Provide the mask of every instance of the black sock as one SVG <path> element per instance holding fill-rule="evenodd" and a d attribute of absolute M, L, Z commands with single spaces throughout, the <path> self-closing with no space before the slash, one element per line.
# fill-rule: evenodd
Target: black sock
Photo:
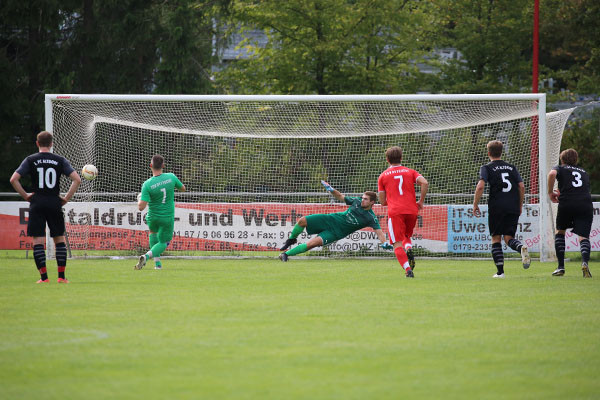
<path fill-rule="evenodd" d="M 556 254 L 558 261 L 558 268 L 560 269 L 564 269 L 565 247 L 565 235 L 563 234 L 556 234 L 555 237 L 555 248 Z"/>
<path fill-rule="evenodd" d="M 520 253 L 523 246 L 521 242 L 518 240 L 513 238 L 509 240 L 508 245 L 511 249 L 519 253 Z"/>
<path fill-rule="evenodd" d="M 498 274 L 503 274 L 504 272 L 503 265 L 504 267 L 504 259 L 502 247 L 501 243 L 493 243 L 492 246 L 492 255 L 493 259 L 498 271 Z"/>
<path fill-rule="evenodd" d="M 582 257 L 582 261 L 586 263 L 587 264 L 588 262 L 589 264 L 591 247 L 589 239 L 582 239 L 584 240 L 580 240 L 580 250 Z"/>
<path fill-rule="evenodd" d="M 65 271 L 67 259 L 67 251 L 65 243 L 61 243 L 57 243 L 56 246 L 56 258 L 58 269 L 58 277 L 64 279 L 65 279 Z"/>
<path fill-rule="evenodd" d="M 33 246 L 34 259 L 42 280 L 48 279 L 46 268 L 46 256 L 44 246 L 45 245 L 39 244 Z"/>

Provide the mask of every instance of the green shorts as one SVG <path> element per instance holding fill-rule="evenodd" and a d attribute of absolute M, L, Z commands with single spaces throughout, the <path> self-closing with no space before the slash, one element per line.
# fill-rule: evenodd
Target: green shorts
<path fill-rule="evenodd" d="M 171 241 L 173 237 L 174 223 L 174 217 L 160 218 L 162 217 L 146 217 L 146 221 L 148 225 L 150 231 L 158 234 L 158 238 L 159 242 L 166 243 Z"/>
<path fill-rule="evenodd" d="M 335 220 L 330 214 L 313 214 L 305 217 L 307 222 L 306 232 L 311 235 L 316 234 L 322 238 L 324 246 L 348 236 L 338 232 L 335 228 Z"/>

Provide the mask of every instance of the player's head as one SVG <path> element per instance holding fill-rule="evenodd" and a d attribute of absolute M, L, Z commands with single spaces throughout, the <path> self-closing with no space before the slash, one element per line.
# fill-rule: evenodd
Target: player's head
<path fill-rule="evenodd" d="M 152 158 L 151 165 L 150 165 L 153 170 L 160 170 L 163 168 L 164 164 L 164 158 L 160 155 L 154 155 Z"/>
<path fill-rule="evenodd" d="M 503 148 L 503 144 L 502 142 L 497 140 L 493 140 L 493 141 L 488 142 L 487 147 L 489 157 L 494 158 L 500 158 L 502 154 Z"/>
<path fill-rule="evenodd" d="M 402 159 L 402 148 L 399 146 L 392 146 L 386 150 L 386 158 L 389 164 L 397 164 L 401 163 Z"/>
<path fill-rule="evenodd" d="M 50 132 L 46 131 L 41 131 L 43 132 L 38 133 L 36 142 L 39 148 L 48 148 L 52 147 L 53 140 L 53 136 Z"/>
<path fill-rule="evenodd" d="M 375 192 L 371 191 L 366 191 L 362 196 L 361 207 L 364 209 L 371 209 L 375 202 L 377 198 L 377 194 Z"/>
<path fill-rule="evenodd" d="M 561 164 L 576 166 L 578 162 L 578 154 L 576 150 L 571 148 L 565 150 L 560 153 L 560 158 Z"/>

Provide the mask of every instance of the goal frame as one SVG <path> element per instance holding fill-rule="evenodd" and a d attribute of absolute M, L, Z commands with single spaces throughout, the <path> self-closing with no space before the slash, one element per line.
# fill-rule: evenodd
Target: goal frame
<path fill-rule="evenodd" d="M 53 132 L 53 124 L 52 103 L 57 100 L 64 101 L 72 100 L 83 101 L 204 101 L 234 102 L 255 101 L 286 102 L 331 102 L 364 101 L 382 102 L 389 101 L 489 101 L 529 100 L 537 102 L 538 122 L 538 149 L 537 153 L 538 169 L 539 218 L 540 236 L 540 261 L 544 262 L 553 261 L 552 213 L 550 201 L 547 195 L 546 167 L 547 163 L 546 102 L 546 94 L 542 93 L 530 94 L 519 93 L 515 94 L 422 94 L 400 95 L 154 95 L 150 94 L 138 95 L 92 94 L 45 94 L 45 130 Z M 53 243 L 50 237 L 47 237 L 47 246 L 49 254 L 53 254 Z"/>

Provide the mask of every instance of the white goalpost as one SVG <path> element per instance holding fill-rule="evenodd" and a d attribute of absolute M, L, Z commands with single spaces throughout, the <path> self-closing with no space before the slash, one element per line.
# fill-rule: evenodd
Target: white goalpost
<path fill-rule="evenodd" d="M 384 153 L 389 146 L 398 145 L 404 149 L 404 165 L 417 170 L 431 182 L 425 208 L 420 215 L 413 239 L 417 256 L 468 257 L 487 256 L 491 250 L 486 218 L 475 218 L 470 211 L 480 166 L 488 162 L 485 144 L 495 138 L 505 143 L 504 159 L 518 167 L 526 185 L 526 202 L 516 235 L 545 261 L 553 259 L 553 211 L 546 194 L 546 174 L 558 161 L 562 132 L 572 109 L 547 114 L 545 94 L 429 95 L 269 95 L 257 96 L 217 95 L 46 95 L 46 129 L 54 133 L 54 151 L 66 157 L 77 170 L 87 163 L 96 165 L 100 173 L 95 181 L 84 181 L 75 199 L 64 207 L 71 250 L 139 253 L 148 246 L 144 215 L 137 210 L 135 198 L 143 182 L 150 176 L 149 161 L 154 153 L 165 156 L 167 171 L 176 173 L 189 190 L 176 196 L 175 236 L 167 251 L 179 256 L 228 255 L 272 255 L 283 243 L 297 220 L 303 215 L 344 211 L 345 205 L 335 202 L 319 183 L 323 179 L 348 196 L 358 196 L 366 190 L 377 191 L 377 177 L 387 166 Z M 393 256 L 378 249 L 376 235 L 368 228 L 310 254 L 325 256 Z M 386 209 L 378 204 L 374 209 L 386 231 Z"/>

